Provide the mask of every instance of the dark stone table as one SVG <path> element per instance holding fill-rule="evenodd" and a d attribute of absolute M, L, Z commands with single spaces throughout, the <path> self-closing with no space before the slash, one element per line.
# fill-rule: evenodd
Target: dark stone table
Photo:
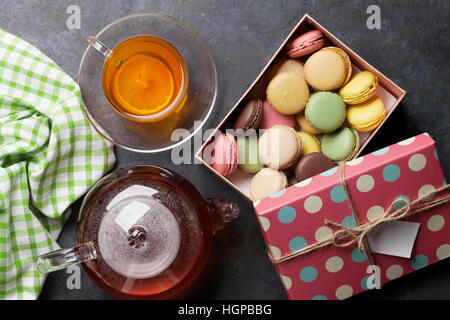
<path fill-rule="evenodd" d="M 0 13 L 0 27 L 29 41 L 43 51 L 75 79 L 88 34 L 95 34 L 113 20 L 133 13 L 154 12 L 173 16 L 193 27 L 204 39 L 212 52 L 218 69 L 219 90 L 215 110 L 206 124 L 206 128 L 215 127 L 253 81 L 291 30 L 305 13 L 310 14 L 351 48 L 408 92 L 406 97 L 365 151 L 369 152 L 423 132 L 429 132 L 436 140 L 446 177 L 450 177 L 450 118 L 449 61 L 450 43 L 449 38 L 450 2 L 446 0 L 398 0 L 394 1 L 326 0 L 229 1 L 177 0 L 151 1 L 95 0 L 18 0 L 3 1 Z M 170 151 L 157 154 L 139 154 L 116 148 L 117 167 L 138 164 L 157 164 L 173 169 L 186 177 L 206 196 L 221 196 L 238 203 L 241 209 L 241 216 L 215 238 L 212 256 L 203 275 L 182 297 L 196 299 L 287 299 L 282 286 L 267 256 L 264 242 L 252 206 L 200 165 L 175 166 L 171 163 Z M 376 290 L 362 294 L 354 299 L 450 299 L 450 261 L 444 261 L 389 284 L 382 290 Z M 80 289 L 69 290 L 66 285 L 68 275 L 64 270 L 49 275 L 40 298 L 45 299 L 111 299 L 82 272 Z M 367 7 L 372 4 L 380 5 L 382 22 L 380 30 L 369 30 L 366 25 Z M 67 6 L 77 4 L 81 10 L 81 30 L 69 30 L 66 26 Z M 59 240 L 60 246 L 67 247 L 74 245 L 73 216 L 66 226 Z"/>

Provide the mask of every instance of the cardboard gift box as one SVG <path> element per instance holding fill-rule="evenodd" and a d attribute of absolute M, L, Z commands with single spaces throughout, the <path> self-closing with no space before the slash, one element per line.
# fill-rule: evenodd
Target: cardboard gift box
<path fill-rule="evenodd" d="M 270 69 L 276 59 L 281 56 L 285 56 L 285 44 L 297 36 L 313 29 L 317 29 L 321 30 L 326 41 L 325 46 L 337 46 L 344 50 L 348 55 L 352 63 L 352 68 L 354 72 L 365 71 L 370 71 L 378 76 L 379 84 L 379 88 L 376 94 L 383 100 L 386 108 L 386 117 L 379 127 L 371 132 L 359 133 L 360 137 L 361 146 L 358 153 L 355 158 L 362 152 L 369 142 L 375 135 L 398 105 L 403 98 L 406 92 L 375 68 L 358 55 L 311 17 L 309 15 L 305 15 L 284 41 L 252 84 L 206 141 L 195 157 L 204 165 L 226 183 L 249 201 L 251 201 L 249 193 L 249 185 L 253 175 L 244 172 L 238 169 L 236 172 L 228 176 L 224 177 L 217 173 L 205 160 L 203 156 L 203 152 L 208 144 L 212 142 L 212 138 L 219 131 L 223 132 L 227 129 L 233 128 L 233 123 L 239 113 L 245 105 L 246 101 L 255 98 L 265 99 L 267 86 L 270 80 Z M 308 56 L 301 59 L 304 63 Z"/>
<path fill-rule="evenodd" d="M 446 258 L 450 256 L 450 211 L 448 187 L 437 194 L 432 193 L 447 186 L 433 139 L 425 133 L 361 157 L 294 185 L 278 193 L 253 203 L 272 259 L 290 299 L 345 299 L 372 288 L 373 267 L 368 271 L 368 266 L 374 264 L 378 270 L 375 274 L 381 284 L 388 282 Z M 409 213 L 413 212 L 415 207 L 422 209 L 408 217 L 380 225 L 369 233 L 364 243 L 369 246 L 369 254 L 361 253 L 355 242 L 346 247 L 337 241 L 337 246 L 329 242 L 339 230 L 353 230 L 358 225 L 367 226 L 383 219 L 385 212 L 394 203 L 390 213 L 403 213 L 410 202 Z M 430 204 L 443 199 L 448 202 L 430 209 Z M 353 203 L 356 220 L 348 200 Z M 328 242 L 327 246 L 317 246 L 317 244 Z M 367 261 L 369 255 L 374 261 Z M 401 224 L 399 230 L 395 224 Z"/>

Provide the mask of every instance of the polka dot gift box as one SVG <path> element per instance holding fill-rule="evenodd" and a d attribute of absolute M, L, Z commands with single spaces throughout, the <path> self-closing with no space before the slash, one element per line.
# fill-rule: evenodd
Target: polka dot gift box
<path fill-rule="evenodd" d="M 367 273 L 368 265 L 373 264 L 379 267 L 379 281 L 383 284 L 446 258 L 450 256 L 450 205 L 439 203 L 449 195 L 448 189 L 443 189 L 446 183 L 435 147 L 435 141 L 425 133 L 364 156 L 299 183 L 271 196 L 254 203 L 255 208 L 271 258 L 290 299 L 341 300 L 373 288 L 375 283 L 373 273 Z M 355 242 L 345 247 L 339 246 L 353 237 L 337 238 L 345 230 L 357 230 L 352 228 L 374 224 L 382 218 L 392 204 L 391 212 L 403 213 L 409 207 L 409 212 L 420 211 L 401 220 L 420 224 L 418 233 L 412 242 L 412 252 L 409 258 L 376 253 L 371 250 L 366 238 L 362 241 L 360 250 Z M 429 209 L 430 203 L 439 205 Z M 348 197 L 354 206 L 354 215 Z M 333 237 L 338 246 L 331 243 Z"/>

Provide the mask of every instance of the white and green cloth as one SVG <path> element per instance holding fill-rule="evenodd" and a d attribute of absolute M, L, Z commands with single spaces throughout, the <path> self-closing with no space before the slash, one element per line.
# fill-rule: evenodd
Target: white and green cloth
<path fill-rule="evenodd" d="M 36 270 L 33 262 L 38 255 L 58 248 L 56 240 L 67 217 L 64 213 L 71 203 L 83 195 L 114 163 L 115 159 L 112 146 L 95 131 L 84 114 L 80 93 L 77 83 L 72 79 L 51 60 L 32 45 L 5 31 L 0 29 L 0 299 L 35 299 L 39 294 L 45 277 Z"/>

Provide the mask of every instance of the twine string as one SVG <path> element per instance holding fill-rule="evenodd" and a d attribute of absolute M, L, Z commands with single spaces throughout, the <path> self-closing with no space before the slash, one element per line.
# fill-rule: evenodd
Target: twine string
<path fill-rule="evenodd" d="M 343 187 L 346 197 L 348 203 L 355 221 L 356 227 L 360 227 L 361 225 L 360 219 L 348 188 L 345 177 L 345 162 L 341 161 L 339 164 L 339 175 L 341 186 Z M 333 225 L 339 228 L 338 235 L 345 238 L 347 235 L 351 237 L 349 244 L 345 246 L 348 246 L 354 243 L 352 241 L 358 238 L 358 233 L 355 233 L 354 228 L 350 228 L 342 225 L 339 225 L 333 222 L 329 221 L 325 221 L 326 224 Z M 358 243 L 358 247 L 360 252 L 364 252 L 370 265 L 374 265 L 375 264 L 374 260 L 368 241 L 366 237 L 361 237 Z M 344 246 L 335 242 L 337 241 L 334 238 L 333 245 L 340 247 Z"/>

